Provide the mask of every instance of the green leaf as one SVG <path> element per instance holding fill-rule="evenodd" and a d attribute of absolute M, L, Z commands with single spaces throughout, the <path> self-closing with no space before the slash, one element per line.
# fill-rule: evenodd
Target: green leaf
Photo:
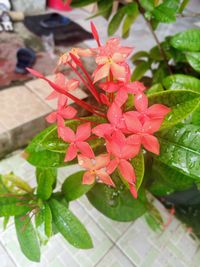
<path fill-rule="evenodd" d="M 141 63 L 137 65 L 132 74 L 131 79 L 131 80 L 135 81 L 136 80 L 140 80 L 148 70 L 149 70 L 150 66 L 149 62 L 143 61 Z"/>
<path fill-rule="evenodd" d="M 91 238 L 87 231 L 83 225 L 71 211 L 66 207 L 65 206 L 54 199 L 51 199 L 49 202 L 52 213 L 53 219 L 54 224 L 55 223 L 56 227 L 59 231 L 69 243 L 75 247 L 83 249 L 88 249 L 93 247 Z"/>
<path fill-rule="evenodd" d="M 176 12 L 178 8 L 179 4 L 179 1 L 177 0 L 172 0 L 174 1 L 169 0 L 165 0 L 165 1 L 154 9 L 152 13 L 155 19 L 160 22 L 167 23 L 173 22 L 176 21 Z"/>
<path fill-rule="evenodd" d="M 75 8 L 79 7 L 83 7 L 91 4 L 97 2 L 97 0 L 80 0 L 82 1 L 78 0 L 72 0 L 70 4 L 71 7 L 75 7 Z"/>
<path fill-rule="evenodd" d="M 148 52 L 144 51 L 140 51 L 136 53 L 131 57 L 132 62 L 134 62 L 138 60 L 139 59 L 144 58 L 148 58 L 149 56 Z"/>
<path fill-rule="evenodd" d="M 146 199 L 144 195 L 144 192 L 140 190 L 139 194 L 138 199 L 134 199 L 130 192 L 127 188 L 121 181 L 118 176 L 114 181 L 117 188 L 112 188 L 103 184 L 98 183 L 86 194 L 91 204 L 98 210 L 106 216 L 114 220 L 119 221 L 132 221 L 136 219 L 144 214 L 146 210 Z"/>
<path fill-rule="evenodd" d="M 108 35 L 111 36 L 117 31 L 123 19 L 126 14 L 126 7 L 123 7 L 119 9 L 112 18 L 108 26 Z"/>
<path fill-rule="evenodd" d="M 21 217 L 15 217 L 15 226 L 18 239 L 21 249 L 25 256 L 30 260 L 35 262 L 39 262 L 40 260 L 40 249 L 38 239 L 35 231 L 29 217 L 27 216 L 25 220 L 21 220 Z"/>
<path fill-rule="evenodd" d="M 136 179 L 136 186 L 137 190 L 139 189 L 142 183 L 144 176 L 144 158 L 142 150 L 136 157 L 131 160 L 131 163 L 135 171 L 137 181 Z"/>
<path fill-rule="evenodd" d="M 148 185 L 148 190 L 156 196 L 163 196 L 179 191 L 183 191 L 189 188 L 193 185 L 194 180 L 190 178 L 190 177 L 171 167 L 165 164 L 158 160 L 154 159 L 151 174 L 149 178 L 150 180 L 151 178 L 151 183 L 149 187 Z"/>
<path fill-rule="evenodd" d="M 186 58 L 189 64 L 190 64 L 192 68 L 198 72 L 200 72 L 200 52 L 187 52 L 186 54 Z"/>
<path fill-rule="evenodd" d="M 54 125 L 49 127 L 43 131 L 34 138 L 26 149 L 26 158 L 29 163 L 35 166 L 43 168 L 60 167 L 71 165 L 77 162 L 76 160 L 68 162 L 64 162 L 65 154 L 69 144 L 65 142 L 58 138 L 57 131 L 57 126 Z M 103 145 L 103 139 L 94 139 L 89 142 L 94 151 L 99 148 L 100 145 Z M 76 130 L 77 126 L 80 125 L 80 121 L 69 120 L 65 124 L 73 130 Z M 104 122 L 105 120 L 96 116 L 83 118 L 90 121 Z"/>
<path fill-rule="evenodd" d="M 200 126 L 194 125 L 188 124 L 190 125 L 184 125 L 180 124 L 168 130 L 163 131 L 159 133 L 159 140 L 161 148 L 160 149 L 160 155 L 156 158 L 161 161 L 165 164 L 182 173 L 194 179 L 199 179 L 200 169 Z"/>
<path fill-rule="evenodd" d="M 54 186 L 56 182 L 57 173 L 57 169 L 55 168 L 37 168 L 36 171 L 37 182 L 38 184 L 37 190 L 37 194 L 41 199 L 45 200 L 49 199 L 53 191 Z"/>
<path fill-rule="evenodd" d="M 20 200 L 18 197 L 10 196 L 0 196 L 0 217 L 9 216 L 14 216 L 23 215 L 27 213 L 30 209 L 29 205 L 28 207 L 28 202 Z"/>
<path fill-rule="evenodd" d="M 10 216 L 5 216 L 3 222 L 3 230 L 6 230 L 8 224 L 10 219 Z"/>
<path fill-rule="evenodd" d="M 163 84 L 166 89 L 181 89 L 190 90 L 195 92 L 200 93 L 200 80 L 194 77 L 186 75 L 180 74 L 174 74 L 176 75 L 171 75 L 167 77 L 163 80 Z"/>
<path fill-rule="evenodd" d="M 82 179 L 84 172 L 85 171 L 82 171 L 75 173 L 66 178 L 62 186 L 62 192 L 65 197 L 65 198 L 67 201 L 71 201 L 76 199 L 87 193 L 93 186 L 95 184 L 88 185 L 82 184 Z"/>
<path fill-rule="evenodd" d="M 183 0 L 179 8 L 179 13 L 182 13 L 190 1 L 191 0 Z"/>
<path fill-rule="evenodd" d="M 159 92 L 163 92 L 164 89 L 163 88 L 161 83 L 156 83 L 158 84 L 155 84 L 149 88 L 146 92 L 146 93 L 148 96 L 152 94 L 158 93 Z"/>
<path fill-rule="evenodd" d="M 51 210 L 48 204 L 46 203 L 45 202 L 44 209 L 44 221 L 45 235 L 49 238 L 51 237 L 52 233 L 52 215 Z"/>
<path fill-rule="evenodd" d="M 200 95 L 197 93 L 187 90 L 169 90 L 167 91 L 166 91 L 154 94 L 148 96 L 149 101 L 149 105 L 151 105 L 157 103 L 163 104 L 171 108 L 171 112 L 166 116 L 162 124 L 160 129 L 170 128 L 171 127 L 176 124 L 180 122 L 187 117 L 193 112 L 197 109 L 200 102 Z"/>
<path fill-rule="evenodd" d="M 196 52 L 200 51 L 200 30 L 198 29 L 190 29 L 188 30 L 187 30 L 177 34 L 171 38 L 170 42 L 173 47 L 179 50 L 183 51 L 187 51 Z"/>
<path fill-rule="evenodd" d="M 151 214 L 147 213 L 145 213 L 144 217 L 147 223 L 152 230 L 155 231 L 159 230 L 161 227 L 161 226 Z"/>
<path fill-rule="evenodd" d="M 139 0 L 139 2 L 143 8 L 147 11 L 153 11 L 154 7 L 154 0 Z"/>
<path fill-rule="evenodd" d="M 199 125 L 200 127 L 200 106 L 192 113 L 191 122 L 190 123 L 195 125 Z"/>
<path fill-rule="evenodd" d="M 41 208 L 40 209 L 36 214 L 35 217 L 35 224 L 36 228 L 40 227 L 44 222 L 44 207 L 43 207 Z"/>
<path fill-rule="evenodd" d="M 126 9 L 126 13 L 127 15 L 124 21 L 122 29 L 122 34 L 123 38 L 127 37 L 129 36 L 129 32 L 132 25 L 135 20 L 139 14 L 138 6 L 137 3 L 132 3 L 130 4 L 128 9 Z"/>
<path fill-rule="evenodd" d="M 155 70 L 153 70 L 153 84 L 157 83 L 161 83 L 164 78 L 168 75 L 169 75 L 169 72 L 164 62 L 160 62 L 158 68 Z"/>

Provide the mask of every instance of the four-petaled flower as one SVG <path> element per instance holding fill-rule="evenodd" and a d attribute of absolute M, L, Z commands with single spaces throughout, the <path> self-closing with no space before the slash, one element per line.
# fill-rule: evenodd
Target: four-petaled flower
<path fill-rule="evenodd" d="M 75 90 L 79 85 L 80 83 L 81 82 L 75 79 L 71 79 L 69 80 L 61 73 L 57 73 L 55 79 L 55 83 L 61 88 L 67 91 Z M 53 90 L 46 99 L 49 100 L 51 100 L 57 98 L 61 96 L 63 96 L 64 95 L 60 93 L 55 90 Z"/>
<path fill-rule="evenodd" d="M 104 137 L 105 138 L 110 135 L 114 132 L 116 131 L 123 130 L 125 133 L 126 131 L 126 126 L 124 120 L 122 111 L 120 107 L 114 102 L 113 102 L 111 106 L 109 108 L 107 114 L 107 116 L 109 123 L 104 123 L 100 124 L 91 130 L 96 135 L 100 137 Z"/>
<path fill-rule="evenodd" d="M 91 135 L 91 124 L 89 123 L 78 125 L 77 130 L 75 134 L 72 129 L 68 127 L 64 127 L 60 129 L 60 137 L 66 142 L 70 143 L 70 144 L 67 150 L 65 158 L 65 161 L 70 161 L 74 159 L 77 155 L 78 151 L 80 151 L 82 155 L 83 155 L 90 158 L 94 158 L 95 156 L 92 149 L 89 144 L 84 140 L 87 140 Z"/>
<path fill-rule="evenodd" d="M 78 154 L 78 161 L 79 165 L 87 170 L 84 174 L 83 177 L 82 183 L 85 184 L 92 184 L 97 180 L 98 182 L 102 182 L 110 186 L 112 186 L 114 187 L 115 185 L 112 180 L 106 169 L 110 161 L 110 156 L 107 154 L 101 154 L 98 156 L 92 159 L 84 156 L 80 154 L 79 156 Z"/>
<path fill-rule="evenodd" d="M 58 106 L 57 111 L 54 111 L 47 116 L 46 118 L 47 122 L 52 123 L 53 123 L 57 122 L 58 130 L 58 135 L 60 138 L 60 130 L 65 124 L 65 119 L 70 119 L 74 118 L 77 113 L 76 109 L 71 106 L 66 106 L 67 104 L 67 99 L 65 95 L 61 95 L 63 96 L 59 96 L 58 102 Z"/>

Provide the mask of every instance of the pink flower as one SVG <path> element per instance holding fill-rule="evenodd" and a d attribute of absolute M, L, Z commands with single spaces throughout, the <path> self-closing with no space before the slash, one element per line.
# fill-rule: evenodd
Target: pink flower
<path fill-rule="evenodd" d="M 95 157 L 92 149 L 88 143 L 84 141 L 86 140 L 90 137 L 91 133 L 91 124 L 89 123 L 78 125 L 77 130 L 75 134 L 69 127 L 64 127 L 60 129 L 60 135 L 62 139 L 66 142 L 69 142 L 70 144 L 67 150 L 65 158 L 65 161 L 70 161 L 74 159 L 77 155 L 78 151 L 79 151 L 85 156 L 90 158 L 94 158 Z"/>
<path fill-rule="evenodd" d="M 109 93 L 111 93 L 116 92 L 116 96 L 114 101 L 120 106 L 121 106 L 126 102 L 128 98 L 128 94 L 136 94 L 145 90 L 145 88 L 143 84 L 137 81 L 135 82 L 121 82 L 117 81 L 119 82 L 104 82 L 99 84 L 100 88 Z"/>
<path fill-rule="evenodd" d="M 98 65 L 97 69 L 94 71 L 93 75 L 94 79 L 94 83 L 110 75 L 110 73 L 118 80 L 125 81 L 127 72 L 128 65 L 125 62 L 126 59 L 132 51 L 132 48 L 128 47 L 122 47 L 121 48 L 120 43 L 118 38 L 110 38 L 112 39 L 108 40 L 105 46 L 100 46 L 99 48 L 92 50 L 97 52 L 96 61 Z"/>
<path fill-rule="evenodd" d="M 159 130 L 160 127 L 162 123 L 162 119 L 146 120 L 143 125 L 134 112 L 128 112 L 124 114 L 125 121 L 127 126 L 127 128 L 130 132 L 134 133 L 133 135 L 129 136 L 129 142 L 133 144 L 137 141 L 138 142 L 142 145 L 144 146 L 144 148 L 153 153 L 158 155 L 159 154 L 160 146 L 158 140 L 153 134 L 154 133 Z"/>
<path fill-rule="evenodd" d="M 128 136 L 128 138 L 127 138 L 120 132 L 114 132 L 113 134 L 108 140 L 106 145 L 108 153 L 110 153 L 114 158 L 109 164 L 107 169 L 109 173 L 111 173 L 118 167 L 119 170 L 122 176 L 127 180 L 129 184 L 134 184 L 136 180 L 135 173 L 133 167 L 129 161 L 128 160 L 134 157 L 139 153 L 140 147 L 139 139 L 135 138 L 135 142 L 133 142 L 132 138 L 130 141 Z"/>
<path fill-rule="evenodd" d="M 114 102 L 111 105 L 108 110 L 107 115 L 108 121 L 111 123 L 104 123 L 100 124 L 91 130 L 96 135 L 100 137 L 105 137 L 110 135 L 115 131 L 121 130 L 126 131 L 126 126 L 124 120 L 122 111 L 120 107 Z"/>
<path fill-rule="evenodd" d="M 93 55 L 93 54 L 92 50 L 88 49 L 78 48 L 72 48 L 71 50 L 63 54 L 59 59 L 57 64 L 57 68 L 63 65 L 65 65 L 69 62 L 72 62 L 72 64 L 75 68 L 76 66 L 76 65 L 74 61 L 72 59 L 70 55 L 71 54 L 73 54 L 76 58 L 80 59 L 79 58 L 83 56 L 84 57 L 89 57 Z"/>
<path fill-rule="evenodd" d="M 61 88 L 67 91 L 75 90 L 79 85 L 80 83 L 79 81 L 75 79 L 71 79 L 69 80 L 61 73 L 57 73 L 55 79 L 55 83 Z M 51 99 L 57 98 L 62 95 L 62 94 L 54 90 L 50 93 L 50 95 L 45 99 L 49 100 L 53 100 Z"/>
<path fill-rule="evenodd" d="M 58 103 L 58 107 L 57 111 L 55 111 L 49 114 L 46 118 L 46 119 L 49 123 L 53 123 L 57 122 L 58 128 L 58 134 L 60 138 L 60 128 L 63 127 L 64 127 L 65 123 L 64 124 L 64 119 L 70 119 L 74 118 L 77 112 L 73 107 L 69 106 L 66 107 L 67 101 L 66 97 L 62 95 L 62 96 L 59 97 Z"/>
<path fill-rule="evenodd" d="M 89 158 L 82 155 L 78 155 L 78 159 L 79 165 L 87 170 L 84 174 L 83 177 L 83 184 L 91 184 L 95 182 L 95 180 L 102 182 L 110 186 L 115 186 L 111 178 L 107 172 L 106 168 L 110 161 L 110 156 L 107 154 L 100 154 L 100 155 L 92 159 Z"/>
<path fill-rule="evenodd" d="M 147 96 L 142 93 L 137 95 L 136 95 L 134 99 L 134 104 L 137 111 L 135 112 L 134 112 L 141 122 L 143 123 L 148 120 L 159 119 L 163 120 L 166 115 L 171 111 L 171 109 L 161 104 L 155 104 L 151 106 L 148 109 L 148 100 Z"/>

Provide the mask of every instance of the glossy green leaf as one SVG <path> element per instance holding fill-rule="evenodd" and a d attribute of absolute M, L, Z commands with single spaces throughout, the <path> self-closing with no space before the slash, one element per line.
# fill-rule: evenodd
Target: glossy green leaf
<path fill-rule="evenodd" d="M 132 74 L 131 79 L 132 81 L 139 80 L 143 77 L 145 73 L 149 70 L 150 66 L 149 62 L 143 61 L 141 63 L 136 66 Z"/>
<path fill-rule="evenodd" d="M 69 243 L 75 247 L 84 249 L 88 249 L 93 247 L 91 238 L 84 226 L 72 212 L 66 207 L 55 199 L 51 199 L 49 202 L 52 213 L 53 219 L 54 224 L 55 223 L 56 227 L 63 236 Z"/>
<path fill-rule="evenodd" d="M 160 155 L 156 158 L 161 161 L 165 164 L 186 175 L 198 180 L 200 172 L 200 126 L 188 124 L 188 125 L 179 124 L 168 130 L 163 131 L 159 133 L 160 151 Z"/>
<path fill-rule="evenodd" d="M 148 58 L 149 57 L 149 53 L 145 51 L 140 51 L 136 53 L 131 57 L 132 62 L 134 62 L 142 58 Z"/>
<path fill-rule="evenodd" d="M 144 158 L 142 150 L 136 157 L 131 160 L 131 163 L 135 171 L 136 179 L 137 179 L 136 182 L 136 187 L 138 191 L 141 185 L 144 177 Z"/>
<path fill-rule="evenodd" d="M 163 92 L 164 89 L 163 88 L 161 83 L 156 83 L 158 84 L 155 84 L 149 88 L 146 92 L 147 96 L 148 95 L 154 94 L 159 92 Z"/>
<path fill-rule="evenodd" d="M 157 69 L 153 70 L 153 84 L 157 83 L 161 83 L 165 77 L 169 75 L 169 72 L 164 62 L 160 62 Z"/>
<path fill-rule="evenodd" d="M 67 201 L 71 201 L 76 199 L 87 193 L 93 186 L 93 183 L 92 185 L 88 185 L 82 184 L 82 179 L 84 172 L 85 171 L 81 171 L 76 173 L 75 173 L 66 178 L 62 186 L 62 192 L 65 197 L 65 198 Z"/>
<path fill-rule="evenodd" d="M 179 8 L 179 13 L 182 13 L 188 4 L 189 4 L 190 0 L 183 0 Z"/>
<path fill-rule="evenodd" d="M 171 112 L 166 116 L 162 124 L 160 129 L 170 128 L 171 127 L 176 124 L 180 122 L 187 117 L 193 112 L 197 109 L 200 102 L 200 95 L 197 93 L 187 90 L 167 90 L 169 91 L 159 92 L 161 93 L 152 94 L 148 96 L 149 101 L 149 105 L 151 105 L 157 103 L 163 104 L 171 108 Z"/>
<path fill-rule="evenodd" d="M 75 7 L 75 8 L 79 7 L 83 7 L 91 4 L 97 2 L 96 0 L 80 0 L 82 1 L 78 0 L 72 0 L 70 4 L 71 7 Z"/>
<path fill-rule="evenodd" d="M 49 238 L 51 237 L 52 233 L 52 215 L 51 210 L 48 204 L 46 202 L 44 205 L 44 223 L 45 235 Z"/>
<path fill-rule="evenodd" d="M 10 219 L 10 216 L 5 216 L 3 222 L 3 230 L 6 230 L 8 224 Z"/>
<path fill-rule="evenodd" d="M 200 93 L 200 80 L 194 77 L 188 75 L 180 74 L 174 74 L 176 75 L 171 75 L 167 77 L 163 80 L 163 84 L 166 89 L 184 89 L 194 91 L 198 93 Z"/>
<path fill-rule="evenodd" d="M 0 217 L 7 216 L 14 216 L 23 215 L 27 213 L 30 209 L 30 208 L 26 202 L 27 201 L 23 201 L 17 197 L 11 196 L 6 196 L 1 195 L 0 198 Z"/>
<path fill-rule="evenodd" d="M 65 154 L 69 144 L 65 142 L 58 138 L 57 131 L 57 126 L 54 125 L 49 127 L 37 135 L 31 142 L 26 149 L 26 158 L 29 163 L 35 166 L 43 168 L 60 167 L 71 165 L 77 162 L 76 160 L 68 162 L 64 162 Z M 89 142 L 94 151 L 99 148 L 99 146 L 103 144 L 103 139 L 94 139 Z M 75 130 L 80 123 L 80 121 L 71 120 L 66 122 L 66 126 L 70 127 L 71 129 Z M 94 116 L 90 117 L 83 118 L 92 121 L 100 122 L 104 122 L 105 120 L 99 117 Z"/>
<path fill-rule="evenodd" d="M 165 0 L 162 4 L 158 5 L 153 11 L 152 13 L 155 19 L 160 22 L 167 23 L 174 22 L 176 19 L 176 12 L 178 8 L 179 4 L 179 0 L 172 0 L 174 1 L 169 0 Z"/>
<path fill-rule="evenodd" d="M 196 52 L 200 51 L 200 30 L 198 29 L 190 29 L 188 30 L 187 30 L 177 34 L 171 38 L 170 42 L 173 47 L 179 50 L 183 51 L 187 51 Z"/>
<path fill-rule="evenodd" d="M 123 24 L 122 31 L 122 35 L 125 39 L 126 38 L 129 36 L 129 32 L 132 25 L 135 20 L 139 14 L 138 6 L 137 3 L 133 2 L 135 3 L 130 4 L 128 9 L 126 11 L 127 16 L 126 17 Z"/>
<path fill-rule="evenodd" d="M 25 256 L 30 260 L 35 262 L 39 262 L 40 260 L 40 249 L 38 239 L 35 231 L 29 217 L 27 216 L 25 220 L 21 220 L 21 217 L 15 217 L 15 226 L 18 239 L 21 249 Z"/>
<path fill-rule="evenodd" d="M 146 210 L 146 199 L 144 195 L 144 192 L 140 190 L 139 194 L 138 199 L 134 199 L 130 192 L 124 184 L 118 176 L 114 181 L 117 188 L 112 188 L 103 184 L 98 183 L 86 194 L 91 204 L 98 210 L 106 216 L 114 220 L 119 221 L 132 221 L 136 219 L 144 214 Z"/>
<path fill-rule="evenodd" d="M 35 225 L 37 228 L 43 224 L 44 222 L 44 205 L 41 209 L 40 207 L 40 210 L 36 213 L 35 218 Z"/>
<path fill-rule="evenodd" d="M 191 118 L 191 122 L 190 123 L 195 125 L 199 125 L 200 127 L 200 105 L 192 114 Z"/>
<path fill-rule="evenodd" d="M 143 8 L 147 11 L 153 11 L 154 7 L 154 0 L 139 0 L 139 2 Z"/>
<path fill-rule="evenodd" d="M 111 36 L 117 31 L 123 19 L 126 14 L 126 9 L 127 8 L 123 7 L 119 9 L 112 18 L 108 26 L 108 35 Z"/>
<path fill-rule="evenodd" d="M 186 54 L 186 58 L 189 64 L 190 64 L 192 68 L 198 72 L 200 72 L 200 52 L 187 52 Z"/>
<path fill-rule="evenodd" d="M 36 169 L 37 185 L 38 183 L 37 190 L 37 194 L 41 199 L 46 200 L 50 197 L 53 191 L 54 185 L 56 184 L 57 170 L 56 168 L 38 168 Z"/>
<path fill-rule="evenodd" d="M 194 181 L 192 178 L 171 167 L 165 164 L 158 160 L 154 160 L 153 163 L 152 170 L 150 176 L 147 178 L 151 180 L 151 183 L 149 187 L 148 185 L 148 190 L 152 193 L 157 196 L 163 196 L 179 191 L 183 191 L 189 188 L 193 185 Z"/>

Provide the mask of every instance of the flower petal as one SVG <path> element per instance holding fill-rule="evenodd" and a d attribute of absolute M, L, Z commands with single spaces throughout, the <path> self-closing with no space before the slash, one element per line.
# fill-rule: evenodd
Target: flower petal
<path fill-rule="evenodd" d="M 109 154 L 101 154 L 99 155 L 98 155 L 95 159 L 94 169 L 96 170 L 101 169 L 105 167 L 109 164 L 110 160 L 110 158 Z"/>
<path fill-rule="evenodd" d="M 83 176 L 82 183 L 85 184 L 93 184 L 96 178 L 96 174 L 95 173 L 91 173 L 88 171 L 84 173 Z"/>
<path fill-rule="evenodd" d="M 126 77 L 126 71 L 125 67 L 120 65 L 113 62 L 111 65 L 111 71 L 113 75 L 117 80 L 124 81 Z"/>
<path fill-rule="evenodd" d="M 47 122 L 52 123 L 56 122 L 57 118 L 57 112 L 53 112 L 49 114 L 46 118 Z"/>
<path fill-rule="evenodd" d="M 59 93 L 55 91 L 52 91 L 46 98 L 46 100 L 51 100 L 57 98 L 59 95 Z"/>
<path fill-rule="evenodd" d="M 83 141 L 89 138 L 91 134 L 91 124 L 89 121 L 88 123 L 82 124 L 77 127 L 76 136 L 76 140 L 79 141 Z"/>
<path fill-rule="evenodd" d="M 137 133 L 141 131 L 142 129 L 142 125 L 134 111 L 129 111 L 131 112 L 127 112 L 123 114 L 128 131 L 129 130 L 134 133 Z"/>
<path fill-rule="evenodd" d="M 94 80 L 93 84 L 94 83 L 95 83 L 100 80 L 108 76 L 109 74 L 110 68 L 110 64 L 106 63 L 106 64 L 100 67 L 96 73 L 95 71 Z"/>
<path fill-rule="evenodd" d="M 70 142 L 70 143 L 75 141 L 75 135 L 72 129 L 68 127 L 62 127 L 62 129 L 61 127 L 59 131 L 60 133 L 60 137 L 66 142 Z"/>
<path fill-rule="evenodd" d="M 93 22 L 90 23 L 93 36 L 97 42 L 97 44 L 100 44 L 99 40 L 99 36 L 95 26 Z"/>
<path fill-rule="evenodd" d="M 134 184 L 129 184 L 131 194 L 132 194 L 135 199 L 137 199 L 138 195 L 136 188 Z"/>
<path fill-rule="evenodd" d="M 108 173 L 104 170 L 97 170 L 96 173 L 97 177 L 104 183 L 110 186 L 116 187 L 115 186 L 115 185 Z"/>
<path fill-rule="evenodd" d="M 93 151 L 89 144 L 86 142 L 78 141 L 80 142 L 76 142 L 76 144 L 82 155 L 83 155 L 89 158 L 94 158 L 95 156 Z"/>
<path fill-rule="evenodd" d="M 119 162 L 118 159 L 115 159 L 111 160 L 107 167 L 107 171 L 109 175 L 110 174 L 113 173 L 117 167 Z"/>
<path fill-rule="evenodd" d="M 160 145 L 157 138 L 155 136 L 147 134 L 146 134 L 142 136 L 142 143 L 145 149 L 157 155 L 159 155 L 160 151 Z"/>
<path fill-rule="evenodd" d="M 119 163 L 118 168 L 121 174 L 124 178 L 125 179 L 131 184 L 135 183 L 136 179 L 135 173 L 132 165 L 127 160 L 121 159 Z"/>
<path fill-rule="evenodd" d="M 143 126 L 144 132 L 148 134 L 151 134 L 159 130 L 162 123 L 163 119 L 152 119 L 154 120 L 149 120 L 145 121 L 144 125 Z"/>
<path fill-rule="evenodd" d="M 112 125 L 107 123 L 102 123 L 104 124 L 101 124 L 92 129 L 92 133 L 100 137 L 105 137 L 103 136 L 110 135 L 113 131 L 113 127 Z"/>
<path fill-rule="evenodd" d="M 171 109 L 164 105 L 160 104 L 155 104 L 151 106 L 147 109 L 146 114 L 147 115 L 153 119 L 162 118 L 164 118 L 171 110 Z"/>
<path fill-rule="evenodd" d="M 137 94 L 134 99 L 134 103 L 135 107 L 137 110 L 137 111 L 142 112 L 146 111 L 148 106 L 148 99 L 146 95 L 142 93 L 138 94 Z"/>
<path fill-rule="evenodd" d="M 88 170 L 91 170 L 93 168 L 93 164 L 90 158 L 87 157 L 80 154 L 78 156 L 78 162 L 80 166 Z"/>
<path fill-rule="evenodd" d="M 66 86 L 68 90 L 73 90 L 77 88 L 79 85 L 80 83 L 81 82 L 75 79 L 72 79 L 66 82 Z"/>
<path fill-rule="evenodd" d="M 120 107 L 119 107 L 114 101 L 108 110 L 107 115 L 108 120 L 112 123 L 110 124 L 112 124 L 117 127 L 117 126 L 119 122 L 122 117 L 122 111 Z"/>
<path fill-rule="evenodd" d="M 121 88 L 117 93 L 114 102 L 115 100 L 115 104 L 116 102 L 119 107 L 120 107 L 126 102 L 128 98 L 128 94 L 125 88 Z"/>
<path fill-rule="evenodd" d="M 137 156 L 140 150 L 141 144 L 140 142 L 138 143 L 137 143 L 133 145 L 134 144 L 130 145 L 126 145 L 122 147 L 121 154 L 121 158 L 126 159 L 130 159 L 136 156 L 136 154 Z"/>
<path fill-rule="evenodd" d="M 62 117 L 66 119 L 70 119 L 74 117 L 77 113 L 77 110 L 74 108 L 70 106 L 69 106 L 65 109 L 64 109 L 60 112 L 59 113 L 61 116 L 62 114 Z"/>
<path fill-rule="evenodd" d="M 77 148 L 75 144 L 70 144 L 67 150 L 66 155 L 64 160 L 65 162 L 73 160 L 77 155 Z"/>

